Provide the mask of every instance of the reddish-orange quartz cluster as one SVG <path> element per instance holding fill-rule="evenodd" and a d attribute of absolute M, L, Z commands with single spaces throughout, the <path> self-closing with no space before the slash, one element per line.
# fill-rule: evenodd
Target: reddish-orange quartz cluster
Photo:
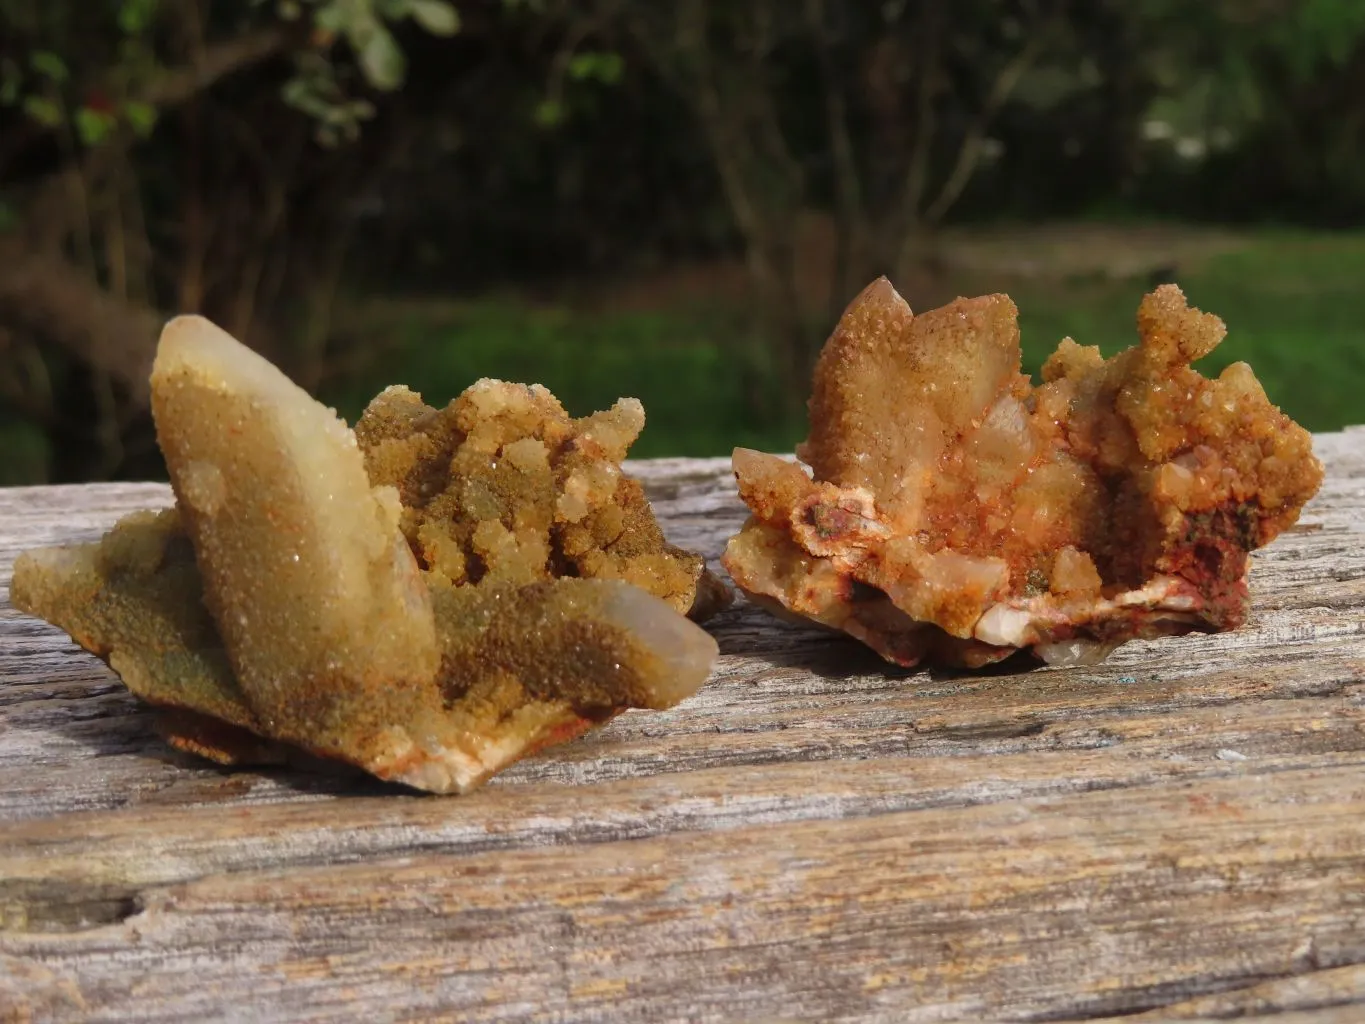
<path fill-rule="evenodd" d="M 902 666 L 929 660 L 977 668 L 1027 647 L 1052 664 L 1095 662 L 1129 638 L 1236 629 L 1246 617 L 1248 555 L 1294 522 L 1323 479 L 1308 433 L 1271 404 L 1247 364 L 1233 364 L 1211 381 L 1188 365 L 1213 350 L 1226 334 L 1220 319 L 1189 307 L 1177 286 L 1163 285 L 1144 299 L 1137 314 L 1139 344 L 1106 361 L 1097 349 L 1065 339 L 1043 367 L 1041 387 L 1021 373 L 1017 310 L 1005 295 L 961 299 L 917 317 L 888 281 L 880 278 L 851 303 L 818 360 L 810 403 L 810 436 L 797 452 L 808 467 L 743 448 L 734 452 L 734 470 L 752 516 L 727 547 L 723 564 L 753 600 L 777 611 L 848 632 Z"/>

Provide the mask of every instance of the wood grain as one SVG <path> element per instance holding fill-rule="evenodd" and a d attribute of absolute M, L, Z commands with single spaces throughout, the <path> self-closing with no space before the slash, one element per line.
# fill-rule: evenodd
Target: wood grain
<path fill-rule="evenodd" d="M 0 604 L 0 1020 L 1063 1020 L 1128 1019 L 1365 1020 L 1365 430 L 1316 437 L 1329 477 L 1298 526 L 1254 560 L 1252 621 L 1236 634 L 1129 644 L 1095 669 L 893 672 L 855 643 L 776 622 L 742 603 L 713 625 L 723 656 L 704 691 L 670 713 L 629 713 L 593 735 L 519 765 L 468 798 L 423 797 L 356 776 L 288 771 L 226 772 L 167 750 L 114 676 L 53 629 Z M 20 549 L 96 537 L 121 513 L 170 501 L 160 484 L 0 490 L 0 589 Z M 743 518 L 724 459 L 636 462 L 671 540 L 716 556 Z"/>

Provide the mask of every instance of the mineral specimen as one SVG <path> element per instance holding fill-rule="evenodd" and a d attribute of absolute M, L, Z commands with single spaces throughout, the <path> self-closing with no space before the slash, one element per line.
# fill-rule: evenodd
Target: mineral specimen
<path fill-rule="evenodd" d="M 574 421 L 546 388 L 483 379 L 441 411 L 426 406 L 418 395 L 403 387 L 390 387 L 371 403 L 355 429 L 372 482 L 396 487 L 402 506 L 400 525 L 422 567 L 455 584 L 496 580 L 511 584 L 562 576 L 623 580 L 642 588 L 696 619 L 706 618 L 730 600 L 730 592 L 705 567 L 703 558 L 667 544 L 639 482 L 621 472 L 620 463 L 644 424 L 644 411 L 637 399 L 621 399 L 611 410 Z"/>
<path fill-rule="evenodd" d="M 368 455 L 378 474 L 396 473 L 398 487 L 371 479 L 357 439 L 343 423 L 261 358 L 203 319 L 178 318 L 163 333 L 152 375 L 153 412 L 177 501 L 175 510 L 129 515 L 98 543 L 28 552 L 16 562 L 10 596 L 16 607 L 50 620 L 109 663 L 138 697 L 169 710 L 162 727 L 173 744 L 226 763 L 279 759 L 289 747 L 355 764 L 378 776 L 436 792 L 465 791 L 529 751 L 573 737 L 627 707 L 666 708 L 694 692 L 707 676 L 717 644 L 665 601 L 623 581 L 643 582 L 681 607 L 692 607 L 701 560 L 666 547 L 641 493 L 621 476 L 617 463 L 639 425 L 638 407 L 572 424 L 543 389 L 481 383 L 444 415 L 386 416 L 383 409 L 417 412 L 411 396 L 387 391 L 367 417 Z M 589 519 L 590 539 L 548 545 L 545 532 L 565 508 Z M 547 442 L 574 450 L 553 460 L 559 475 L 538 472 L 551 457 Z M 620 536 L 595 524 L 619 508 Z"/>
<path fill-rule="evenodd" d="M 810 435 L 797 454 L 808 467 L 742 448 L 734 451 L 734 470 L 752 517 L 728 545 L 723 564 L 750 598 L 775 611 L 845 631 L 902 666 L 927 660 L 978 668 L 1027 647 L 1050 664 L 1098 661 L 1129 638 L 1236 629 L 1248 613 L 1248 554 L 1292 524 L 1323 478 L 1308 434 L 1269 402 L 1248 365 L 1236 362 L 1211 381 L 1188 366 L 1223 340 L 1222 321 L 1189 307 L 1177 286 L 1165 285 L 1143 299 L 1137 317 L 1140 344 L 1110 359 L 1067 338 L 1044 365 L 1040 387 L 1021 374 L 1017 310 L 1004 294 L 961 300 L 918 316 L 883 278 L 870 285 L 848 308 L 817 361 L 810 404 Z"/>

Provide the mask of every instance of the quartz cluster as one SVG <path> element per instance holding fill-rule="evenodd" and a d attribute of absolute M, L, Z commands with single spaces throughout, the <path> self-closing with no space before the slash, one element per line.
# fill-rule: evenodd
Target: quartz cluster
<path fill-rule="evenodd" d="M 848 308 L 817 361 L 810 404 L 810 434 L 797 453 L 805 465 L 742 448 L 734 452 L 734 471 L 752 517 L 728 545 L 723 564 L 749 597 L 776 612 L 845 631 L 902 666 L 931 661 L 977 668 L 1026 648 L 1052 664 L 1097 661 L 1128 639 L 1237 628 L 1247 615 L 1249 553 L 1292 525 L 1323 479 L 1308 433 L 1271 404 L 1247 364 L 1235 363 L 1210 380 L 1189 366 L 1218 346 L 1226 331 L 1219 318 L 1190 308 L 1175 285 L 1160 286 L 1142 301 L 1137 317 L 1139 344 L 1111 358 L 1066 338 L 1044 365 L 1040 387 L 1021 372 L 1017 310 L 1004 294 L 961 300 L 916 316 L 886 279 L 875 281 Z"/>
<path fill-rule="evenodd" d="M 368 409 L 356 433 L 265 360 L 202 318 L 183 317 L 166 326 L 151 377 L 153 412 L 176 498 L 176 508 L 127 516 L 99 543 L 28 551 L 16 562 L 10 598 L 16 607 L 50 620 L 111 665 L 133 693 L 165 710 L 161 728 L 173 744 L 225 763 L 282 759 L 292 748 L 356 765 L 380 777 L 437 792 L 466 791 L 522 755 L 581 733 L 628 707 L 665 708 L 692 694 L 704 681 L 717 651 L 715 640 L 679 612 L 703 615 L 721 604 L 723 589 L 696 557 L 667 545 L 638 484 L 621 472 L 620 461 L 644 422 L 640 404 L 625 400 L 608 412 L 573 421 L 544 388 L 481 380 L 441 412 L 404 389 L 388 389 Z"/>
<path fill-rule="evenodd" d="M 702 557 L 667 544 L 639 482 L 621 471 L 620 464 L 644 425 L 644 409 L 637 399 L 620 399 L 613 408 L 575 421 L 545 387 L 482 379 L 442 410 L 432 409 L 407 387 L 389 387 L 370 404 L 355 429 L 371 482 L 396 488 L 401 503 L 400 526 L 421 566 L 448 583 L 529 583 L 549 575 L 622 580 L 648 591 L 693 618 L 704 619 L 730 601 L 730 592 L 706 568 Z"/>

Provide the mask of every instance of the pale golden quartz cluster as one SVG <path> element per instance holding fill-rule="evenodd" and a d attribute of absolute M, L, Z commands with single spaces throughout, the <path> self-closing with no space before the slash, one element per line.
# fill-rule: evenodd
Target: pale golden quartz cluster
<path fill-rule="evenodd" d="M 667 543 L 639 482 L 621 471 L 620 464 L 644 425 L 644 409 L 637 399 L 621 399 L 611 410 L 572 420 L 545 387 L 482 379 L 440 411 L 425 405 L 419 395 L 402 386 L 390 387 L 373 400 L 355 428 L 371 481 L 396 488 L 401 503 L 400 526 L 421 566 L 448 583 L 528 583 L 551 575 L 621 580 L 646 590 L 693 618 L 704 619 L 731 600 L 729 591 L 706 569 L 703 558 Z"/>
<path fill-rule="evenodd" d="M 976 668 L 1027 648 L 1052 664 L 1096 661 L 1130 638 L 1235 629 L 1246 617 L 1248 554 L 1292 524 L 1323 478 L 1309 434 L 1271 404 L 1248 366 L 1237 362 L 1210 381 L 1188 365 L 1213 350 L 1226 334 L 1220 319 L 1188 307 L 1178 287 L 1165 285 L 1143 299 L 1137 317 L 1139 344 L 1110 359 L 1067 338 L 1043 366 L 1041 387 L 1021 373 L 1017 310 L 1004 294 L 963 300 L 917 316 L 885 278 L 871 284 L 849 307 L 818 359 L 810 402 L 810 435 L 797 452 L 804 465 L 741 448 L 733 454 L 740 492 L 753 515 L 725 551 L 724 566 L 749 597 L 775 611 L 845 631 L 902 666 L 928 660 Z"/>
<path fill-rule="evenodd" d="M 167 710 L 162 729 L 173 744 L 226 763 L 278 759 L 291 748 L 357 765 L 377 776 L 436 792 L 465 791 L 529 751 L 571 738 L 628 707 L 665 708 L 692 694 L 706 678 L 717 651 L 715 640 L 679 612 L 713 610 L 724 592 L 695 556 L 667 546 L 638 485 L 623 474 L 619 463 L 644 422 L 640 405 L 625 400 L 610 412 L 572 421 L 544 388 L 481 380 L 443 411 L 428 409 L 412 392 L 392 388 L 374 401 L 356 433 L 266 361 L 202 318 L 172 320 L 163 334 L 151 378 L 153 412 L 176 498 L 175 509 L 127 516 L 99 543 L 31 551 L 18 559 L 10 592 L 14 606 L 50 620 L 111 665 L 134 694 Z"/>

